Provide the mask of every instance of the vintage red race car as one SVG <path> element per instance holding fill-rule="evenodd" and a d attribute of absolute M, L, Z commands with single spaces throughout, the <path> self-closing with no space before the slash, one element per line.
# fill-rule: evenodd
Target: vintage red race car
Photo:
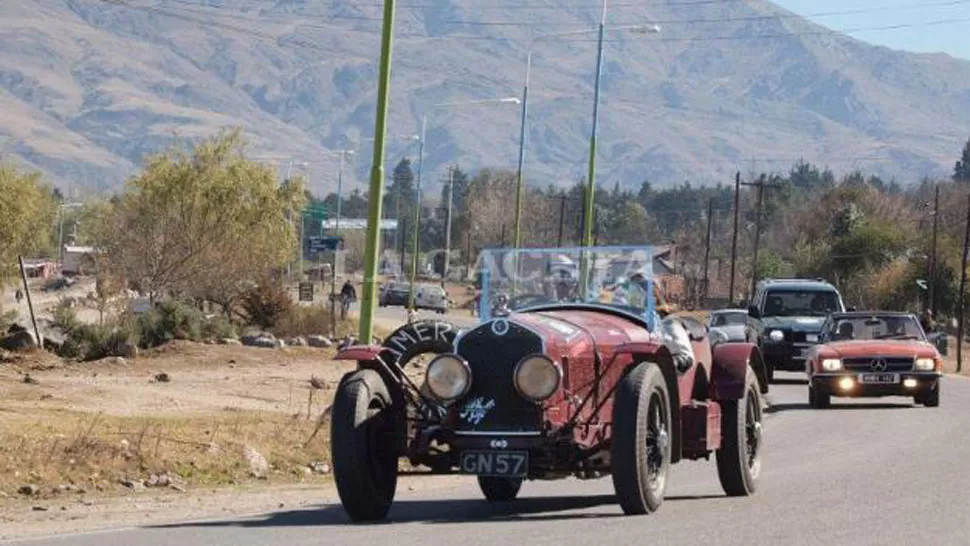
<path fill-rule="evenodd" d="M 355 521 L 383 519 L 394 499 L 401 457 L 433 473 L 475 475 L 486 500 L 509 501 L 516 497 L 524 480 L 547 480 L 573 476 L 586 479 L 611 475 L 619 503 L 625 514 L 643 514 L 658 510 L 664 498 L 669 465 L 684 459 L 707 459 L 715 453 L 720 482 L 727 495 L 742 496 L 754 493 L 760 476 L 762 445 L 762 396 L 768 390 L 763 359 L 756 345 L 709 338 L 706 327 L 695 320 L 652 316 L 643 308 L 582 301 L 544 301 L 538 292 L 511 301 L 529 301 L 529 308 L 510 309 L 506 299 L 485 314 L 482 324 L 461 333 L 445 321 L 420 321 L 400 327 L 379 346 L 356 346 L 339 353 L 338 358 L 359 361 L 358 369 L 344 377 L 337 391 L 332 414 L 332 459 L 337 489 L 346 512 Z M 662 333 L 680 320 L 693 357 L 673 354 Z M 435 353 L 421 386 L 407 373 L 407 364 L 421 353 Z M 529 292 L 525 281 L 516 288 Z"/>
<path fill-rule="evenodd" d="M 863 311 L 831 314 L 823 324 L 819 342 L 808 354 L 806 364 L 809 383 L 809 404 L 818 409 L 829 407 L 832 397 L 853 397 L 912 396 L 917 404 L 934 407 L 939 405 L 942 358 L 935 345 L 929 341 L 916 316 L 904 312 Z"/>

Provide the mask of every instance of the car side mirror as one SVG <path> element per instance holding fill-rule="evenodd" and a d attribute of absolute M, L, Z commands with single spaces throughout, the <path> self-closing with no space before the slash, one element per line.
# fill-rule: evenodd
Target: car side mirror
<path fill-rule="evenodd" d="M 757 306 L 749 306 L 748 309 L 748 313 L 752 318 L 756 318 L 756 319 L 760 318 L 760 312 Z"/>

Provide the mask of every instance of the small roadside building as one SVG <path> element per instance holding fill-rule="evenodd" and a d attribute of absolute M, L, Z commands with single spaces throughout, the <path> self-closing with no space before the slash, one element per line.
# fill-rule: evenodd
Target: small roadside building
<path fill-rule="evenodd" d="M 65 245 L 62 250 L 62 254 L 61 275 L 72 276 L 92 274 L 95 272 L 95 268 L 94 255 L 96 251 L 94 247 L 86 246 Z"/>
<path fill-rule="evenodd" d="M 57 264 L 55 261 L 47 259 L 24 259 L 24 265 L 25 273 L 28 278 L 39 279 L 48 279 L 52 277 L 56 274 Z"/>

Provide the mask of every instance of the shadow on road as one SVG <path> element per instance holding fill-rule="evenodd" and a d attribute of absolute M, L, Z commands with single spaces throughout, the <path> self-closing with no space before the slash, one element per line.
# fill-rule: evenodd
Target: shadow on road
<path fill-rule="evenodd" d="M 624 517 L 614 495 L 595 495 L 571 497 L 528 497 L 505 503 L 490 503 L 482 499 L 404 500 L 395 502 L 387 519 L 383 521 L 362 525 L 382 525 L 419 522 L 435 524 L 495 521 L 516 521 L 529 522 Z M 327 505 L 317 508 L 311 508 L 273 513 L 248 519 L 223 520 L 160 525 L 149 527 L 154 529 L 239 527 L 250 528 L 330 526 L 355 525 L 349 519 L 340 505 Z M 709 496 L 673 496 L 665 498 L 665 502 L 724 498 L 723 495 Z M 611 508 L 609 513 L 562 513 L 595 508 L 604 506 Z"/>
<path fill-rule="evenodd" d="M 883 403 L 861 404 L 839 404 L 833 402 L 829 408 L 825 409 L 816 409 L 805 403 L 788 403 L 774 404 L 765 409 L 763 413 L 770 414 L 794 411 L 809 411 L 826 412 L 842 410 L 877 410 L 900 409 L 910 409 L 915 406 L 912 404 L 897 404 Z"/>
<path fill-rule="evenodd" d="M 807 385 L 808 383 L 807 378 L 800 379 L 792 378 L 775 378 L 771 381 L 771 385 Z"/>

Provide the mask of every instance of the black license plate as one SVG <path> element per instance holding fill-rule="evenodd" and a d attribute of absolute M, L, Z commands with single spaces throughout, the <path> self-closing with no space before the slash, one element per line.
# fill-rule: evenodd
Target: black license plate
<path fill-rule="evenodd" d="M 526 477 L 528 470 L 528 451 L 463 451 L 460 456 L 460 469 L 462 473 L 484 476 L 507 477 Z"/>

